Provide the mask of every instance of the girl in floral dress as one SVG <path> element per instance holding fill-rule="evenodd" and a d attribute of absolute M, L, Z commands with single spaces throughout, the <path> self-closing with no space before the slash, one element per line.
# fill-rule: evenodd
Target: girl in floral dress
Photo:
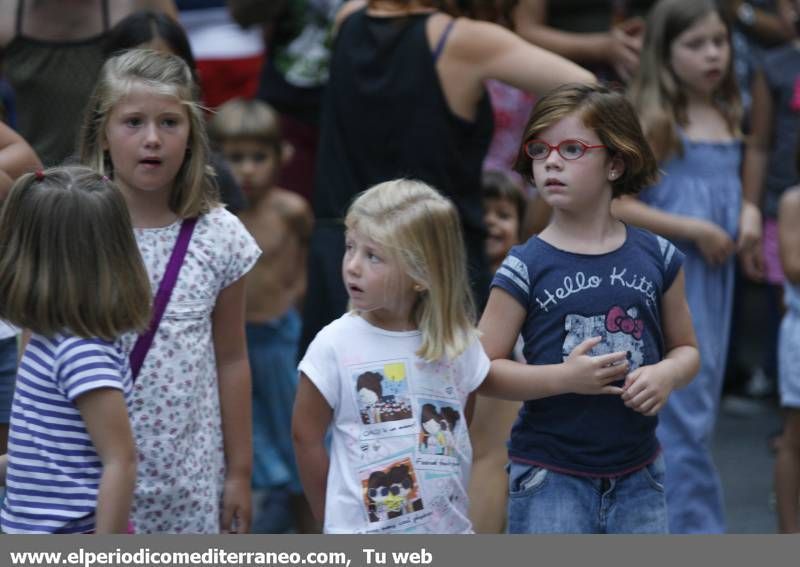
<path fill-rule="evenodd" d="M 173 291 L 135 383 L 131 418 L 140 459 L 132 516 L 137 533 L 192 533 L 247 532 L 250 519 L 251 435 L 250 375 L 244 332 L 244 278 L 261 252 L 242 224 L 218 204 L 215 185 L 207 164 L 208 142 L 191 72 L 179 57 L 148 50 L 131 50 L 105 62 L 86 114 L 80 153 L 82 162 L 113 178 L 123 192 L 153 290 L 158 289 L 185 219 L 197 218 Z M 136 335 L 129 335 L 125 346 L 132 350 Z"/>

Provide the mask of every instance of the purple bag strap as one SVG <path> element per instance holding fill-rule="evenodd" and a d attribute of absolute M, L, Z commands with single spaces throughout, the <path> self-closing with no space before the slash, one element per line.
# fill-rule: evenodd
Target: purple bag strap
<path fill-rule="evenodd" d="M 183 219 L 175 245 L 153 303 L 152 317 L 147 331 L 139 336 L 130 355 L 130 364 L 133 382 L 137 379 L 141 367 L 153 341 L 154 337 L 167 306 L 179 274 L 198 218 Z"/>

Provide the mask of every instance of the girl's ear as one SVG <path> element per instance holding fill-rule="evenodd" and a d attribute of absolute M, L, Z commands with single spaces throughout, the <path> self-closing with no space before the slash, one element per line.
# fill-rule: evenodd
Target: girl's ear
<path fill-rule="evenodd" d="M 609 181 L 614 181 L 618 179 L 622 176 L 625 171 L 625 163 L 623 159 L 619 154 L 615 154 L 612 158 L 608 168 L 608 172 L 607 176 Z"/>

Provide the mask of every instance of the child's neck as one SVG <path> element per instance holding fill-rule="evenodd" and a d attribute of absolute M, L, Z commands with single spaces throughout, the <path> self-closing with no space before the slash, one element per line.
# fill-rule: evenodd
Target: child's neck
<path fill-rule="evenodd" d="M 395 332 L 405 332 L 417 330 L 417 325 L 412 321 L 410 312 L 405 316 L 397 314 L 384 312 L 383 310 L 374 310 L 376 311 L 359 312 L 359 316 L 361 317 L 371 325 L 386 331 Z"/>
<path fill-rule="evenodd" d="M 267 188 L 253 193 L 253 196 L 248 197 L 248 202 L 247 211 L 257 211 L 260 207 L 267 206 L 275 192 L 275 186 L 271 186 Z"/>
<path fill-rule="evenodd" d="M 125 198 L 131 218 L 131 221 L 134 228 L 160 228 L 168 226 L 176 221 L 179 217 L 170 208 L 167 200 L 159 199 L 157 194 L 149 195 L 145 193 L 137 192 L 133 195 L 125 192 Z"/>
<path fill-rule="evenodd" d="M 561 250 L 582 254 L 604 254 L 617 249 L 625 242 L 626 232 L 624 224 L 612 216 L 606 207 L 603 214 L 591 214 L 577 215 L 554 210 L 551 222 L 539 235 L 542 240 Z"/>

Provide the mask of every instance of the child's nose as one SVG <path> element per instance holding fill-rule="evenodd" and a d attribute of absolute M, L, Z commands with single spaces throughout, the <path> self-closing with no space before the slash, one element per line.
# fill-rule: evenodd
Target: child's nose
<path fill-rule="evenodd" d="M 150 145 L 156 145 L 160 144 L 160 137 L 157 128 L 155 124 L 147 124 L 145 131 L 145 142 Z"/>

